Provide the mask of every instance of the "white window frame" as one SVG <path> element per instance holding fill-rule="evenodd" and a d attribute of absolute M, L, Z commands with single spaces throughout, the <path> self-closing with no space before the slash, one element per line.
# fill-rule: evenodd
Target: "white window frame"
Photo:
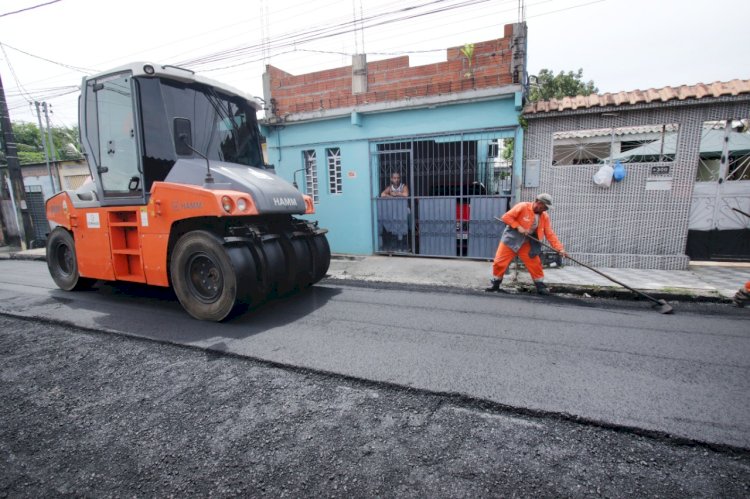
<path fill-rule="evenodd" d="M 341 156 L 341 152 L 339 147 L 335 147 L 333 148 L 327 148 L 326 153 L 328 169 L 329 185 L 329 192 L 332 194 L 342 194 L 342 179 Z"/>
<path fill-rule="evenodd" d="M 315 149 L 312 150 L 307 150 L 303 151 L 303 165 L 305 169 L 306 187 L 306 192 L 312 199 L 314 204 L 319 204 L 319 192 L 317 170 L 317 157 Z"/>

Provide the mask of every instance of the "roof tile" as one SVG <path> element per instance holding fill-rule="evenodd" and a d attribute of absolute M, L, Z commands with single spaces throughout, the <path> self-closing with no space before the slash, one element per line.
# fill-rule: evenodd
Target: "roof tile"
<path fill-rule="evenodd" d="M 596 107 L 630 105 L 642 103 L 648 103 L 659 100 L 666 102 L 672 100 L 699 99 L 706 97 L 736 96 L 742 94 L 750 94 L 750 80 L 735 79 L 728 82 L 716 82 L 708 84 L 699 83 L 695 85 L 683 85 L 675 88 L 670 86 L 657 89 L 637 90 L 586 96 L 581 95 L 531 103 L 525 106 L 524 113 L 531 114 L 546 112 L 591 108 Z"/>

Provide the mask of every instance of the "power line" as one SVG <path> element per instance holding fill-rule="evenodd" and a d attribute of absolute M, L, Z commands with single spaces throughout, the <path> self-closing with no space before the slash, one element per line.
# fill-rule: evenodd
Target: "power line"
<path fill-rule="evenodd" d="M 391 51 L 374 51 L 368 52 L 368 55 L 381 55 L 390 56 L 416 54 L 443 52 L 448 48 L 444 46 L 438 49 L 411 50 Z M 344 51 L 313 49 L 304 49 L 295 47 L 292 49 L 274 53 L 273 56 L 276 57 L 297 52 L 303 52 L 350 56 L 353 54 Z M 260 61 L 257 59 L 248 59 L 237 63 L 226 66 L 202 69 L 201 72 L 210 72 L 234 68 Z M 235 55 L 227 60 L 243 57 L 250 57 L 249 53 Z M 516 8 L 508 9 L 493 12 L 496 14 L 507 12 L 515 12 Z M 410 29 L 410 33 L 414 33 L 418 31 L 423 31 L 436 28 L 434 26 L 430 26 L 422 30 L 418 30 Z M 491 27 L 497 25 L 497 20 L 490 24 L 480 27 L 483 28 Z M 445 38 L 445 32 L 441 32 L 441 36 L 430 39 L 435 40 Z M 455 24 L 455 18 L 452 18 L 446 25 Z M 552 0 L 543 0 L 534 4 L 535 5 L 548 2 Z M 378 26 L 386 23 L 380 23 L 370 26 L 370 28 Z M 392 35 L 380 39 L 392 39 Z M 450 9 L 440 10 L 442 12 Z M 506 3 L 513 2 L 511 0 Z"/>
<path fill-rule="evenodd" d="M 231 28 L 245 23 L 249 23 L 257 21 L 257 17 L 252 18 L 222 26 L 194 35 L 180 39 L 174 40 L 167 43 L 136 52 L 125 54 L 117 58 L 93 64 L 98 67 L 101 66 L 113 67 L 118 61 L 127 60 L 131 60 L 133 56 L 141 54 L 147 51 L 172 45 L 179 44 L 187 40 L 194 40 L 203 36 L 219 31 L 223 32 Z M 311 9 L 300 9 L 298 5 L 291 5 L 287 7 L 276 10 L 275 13 L 286 12 L 294 9 L 297 14 L 285 16 L 282 22 L 287 25 L 288 20 L 303 17 L 308 17 L 312 12 L 316 12 L 327 7 L 340 4 L 340 0 L 335 0 L 325 3 L 315 2 Z M 66 77 L 65 73 L 57 75 L 28 82 L 31 84 L 39 83 Z M 398 0 L 381 5 L 379 8 L 385 8 L 394 5 L 403 5 L 405 0 Z M 169 57 L 160 58 L 162 60 L 172 60 L 191 51 L 184 52 L 184 51 Z M 93 73 L 100 71 L 96 69 L 91 69 L 87 71 L 79 71 L 86 68 L 77 68 L 73 67 L 75 71 Z M 220 41 L 228 40 L 237 36 L 233 36 Z M 271 23 L 271 28 L 275 25 Z M 211 43 L 207 45 L 215 44 Z"/>
<path fill-rule="evenodd" d="M 0 49 L 5 57 L 6 63 L 17 86 L 23 97 L 27 98 L 27 100 L 34 100 L 29 95 L 25 88 L 23 86 L 18 78 L 16 73 L 5 50 L 5 46 L 0 42 Z"/>
<path fill-rule="evenodd" d="M 2 14 L 0 14 L 0 18 L 3 17 L 12 15 L 39 8 L 45 6 L 53 4 L 62 1 L 60 0 L 53 0 L 48 2 L 30 7 Z"/>
<path fill-rule="evenodd" d="M 333 25 L 316 27 L 306 31 L 288 33 L 276 39 L 272 45 L 275 50 L 292 47 L 313 41 L 325 39 L 346 34 L 358 29 L 357 22 L 361 24 L 363 29 L 370 29 L 374 27 L 395 23 L 487 2 L 490 0 L 466 0 L 450 5 L 440 5 L 450 0 L 432 0 L 428 2 L 362 18 L 358 20 L 348 21 Z M 257 55 L 259 45 L 245 45 L 177 63 L 181 65 L 198 66 L 244 57 L 251 57 Z M 439 6 L 424 12 L 413 12 L 416 10 L 434 5 Z M 390 16 L 397 16 L 389 19 Z"/>
<path fill-rule="evenodd" d="M 45 58 L 25 51 L 1 42 L 0 44 L 11 49 L 24 54 L 31 57 L 35 58 L 57 65 L 80 72 L 85 74 L 89 74 L 95 71 L 85 68 L 81 68 L 56 61 Z"/>
<path fill-rule="evenodd" d="M 305 31 L 291 32 L 281 36 L 274 41 L 275 49 L 292 47 L 315 40 L 323 39 L 348 33 L 353 30 L 352 26 L 356 23 L 350 19 L 341 23 L 315 27 Z M 258 50 L 258 45 L 246 45 L 222 51 L 179 63 L 183 65 L 201 65 L 244 56 L 254 56 Z M 372 22 L 378 19 L 448 1 L 449 0 L 433 0 L 420 4 L 369 16 L 359 22 Z M 386 22 L 394 22 L 411 18 L 414 16 L 404 16 L 400 18 L 392 19 Z M 464 0 L 463 4 L 467 3 L 481 3 L 489 0 Z M 432 12 L 419 14 L 426 15 Z M 450 6 L 455 9 L 458 6 Z"/>
<path fill-rule="evenodd" d="M 540 17 L 551 14 L 575 9 L 607 1 L 608 0 L 597 0 L 593 1 L 568 7 L 542 13 L 530 16 L 527 16 L 527 18 L 531 18 Z"/>

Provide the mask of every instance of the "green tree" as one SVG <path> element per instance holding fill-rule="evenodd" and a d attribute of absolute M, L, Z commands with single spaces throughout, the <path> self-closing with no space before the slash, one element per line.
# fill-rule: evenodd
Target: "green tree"
<path fill-rule="evenodd" d="M 570 71 L 566 72 L 560 71 L 556 76 L 552 70 L 545 69 L 541 69 L 536 78 L 536 83 L 531 84 L 528 96 L 529 100 L 533 102 L 541 100 L 558 99 L 568 96 L 587 95 L 598 92 L 598 89 L 592 80 L 587 81 L 583 81 L 583 70 L 579 68 L 577 72 Z"/>
<path fill-rule="evenodd" d="M 17 145 L 19 161 L 22 164 L 44 163 L 45 159 L 43 142 L 39 128 L 34 123 L 18 122 L 14 122 L 12 126 Z M 74 127 L 52 127 L 53 142 L 55 147 L 56 155 L 57 159 L 64 160 L 69 160 L 81 158 L 80 150 L 80 146 L 78 142 L 78 129 L 75 125 Z"/>

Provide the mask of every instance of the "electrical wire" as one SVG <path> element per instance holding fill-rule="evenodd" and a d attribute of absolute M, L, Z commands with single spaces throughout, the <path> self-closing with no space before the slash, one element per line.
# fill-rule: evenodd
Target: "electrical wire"
<path fill-rule="evenodd" d="M 447 48 L 445 46 L 436 49 L 414 50 L 407 50 L 386 52 L 374 51 L 368 52 L 368 56 L 373 55 L 380 55 L 393 56 L 445 52 Z M 296 52 L 301 53 L 307 52 L 336 55 L 352 56 L 352 53 L 343 51 L 295 48 L 292 50 L 287 50 L 273 54 L 273 58 Z M 202 72 L 211 72 L 233 68 L 260 61 L 257 59 L 251 59 L 236 64 L 215 68 L 203 69 Z M 440 30 L 440 36 L 422 41 L 426 41 L 444 39 L 446 35 L 446 31 Z M 435 26 L 431 25 L 426 28 L 421 30 L 410 29 L 410 34 L 428 30 L 434 30 Z M 515 8 L 493 12 L 494 15 L 517 10 Z M 497 26 L 497 22 L 493 21 L 491 24 L 479 27 L 478 29 L 488 28 Z M 455 24 L 455 17 L 452 17 L 450 21 L 437 27 L 448 25 Z M 549 2 L 553 0 L 543 0 L 534 4 L 535 5 Z M 393 37 L 386 34 L 382 39 L 392 39 Z M 301 57 L 292 59 L 292 61 L 302 59 Z M 381 39 L 375 39 L 376 41 Z"/>
<path fill-rule="evenodd" d="M 17 75 L 15 71 L 5 50 L 5 46 L 0 42 L 0 48 L 5 58 L 6 63 L 16 84 L 17 87 L 21 93 L 22 96 L 29 100 L 33 100 L 19 80 Z"/>
<path fill-rule="evenodd" d="M 414 21 L 435 14 L 447 13 L 461 8 L 477 6 L 490 0 L 433 0 L 406 4 L 398 1 L 378 6 L 378 12 L 370 12 L 355 19 L 286 33 L 272 40 L 274 52 L 271 56 L 278 57 L 294 53 L 316 53 L 334 55 L 351 56 L 345 49 L 341 51 L 299 47 L 301 45 L 320 40 L 328 40 L 361 29 L 371 32 L 383 27 L 406 21 Z M 261 44 L 247 44 L 206 54 L 176 64 L 184 66 L 197 66 L 201 72 L 214 72 L 237 68 L 261 61 Z M 19 86 L 20 96 L 28 97 L 32 94 L 43 94 L 46 99 L 56 98 L 79 92 L 79 86 L 62 86 L 28 90 Z M 17 48 L 4 44 L 11 49 L 72 71 L 89 74 L 97 70 L 73 66 L 32 54 Z M 417 49 L 397 51 L 374 51 L 369 54 L 390 56 L 427 53 L 445 51 L 444 47 L 439 49 Z M 533 15 L 527 17 L 535 18 L 600 3 L 607 0 L 597 0 Z M 410 33 L 435 29 L 432 25 L 422 30 L 409 29 Z M 235 61 L 239 60 L 236 64 L 227 64 L 217 67 L 217 63 Z M 291 6 L 280 11 L 298 10 L 297 6 Z M 229 26 L 236 26 L 254 20 L 248 20 L 235 23 Z M 385 33 L 383 39 L 393 40 L 393 36 Z M 288 17 L 304 17 L 304 12 Z M 223 28 L 216 28 L 204 34 L 223 30 Z M 34 82 L 36 83 L 56 78 L 56 76 Z M 445 31 L 441 31 L 440 39 L 445 38 Z M 178 42 L 170 42 L 159 47 L 168 46 Z M 392 5 L 401 5 L 399 9 L 392 9 Z M 18 109 L 23 106 L 15 105 L 11 109 Z M 372 48 L 372 38 L 368 38 L 368 42 Z M 545 0 L 532 5 L 552 1 Z M 319 10 L 320 6 L 316 4 L 314 10 Z M 231 71 L 223 74 L 231 74 L 239 71 Z M 476 31 L 477 26 L 473 26 L 471 30 Z M 496 22 L 486 27 L 496 26 Z M 497 2 L 493 2 L 493 6 L 497 6 Z"/>
<path fill-rule="evenodd" d="M 61 1 L 63 0 L 53 0 L 48 2 L 30 7 L 25 8 L 18 10 L 1 14 L 0 13 L 0 18 L 20 13 L 36 9 L 45 6 L 53 4 Z"/>
<path fill-rule="evenodd" d="M 442 4 L 451 0 L 430 0 L 419 5 L 406 7 L 381 14 L 373 15 L 358 20 L 367 30 L 375 27 L 404 21 L 468 6 L 487 2 L 490 0 L 464 0 L 452 5 L 443 5 L 424 12 L 411 13 L 412 11 L 433 5 Z M 298 45 L 317 40 L 325 39 L 349 33 L 357 29 L 355 21 L 348 21 L 337 24 L 317 27 L 301 32 L 294 32 L 283 35 L 272 42 L 272 48 L 277 50 L 290 47 L 294 48 Z M 258 44 L 242 46 L 184 61 L 178 62 L 178 65 L 189 66 L 193 67 L 240 57 L 251 57 L 256 55 L 262 47 Z M 390 19 L 386 17 L 399 15 Z"/>
<path fill-rule="evenodd" d="M 86 74 L 90 74 L 96 71 L 90 69 L 78 67 L 62 63 L 33 54 L 4 43 L 0 42 L 0 44 L 11 49 L 24 54 L 28 56 L 42 60 L 62 67 L 80 72 Z"/>

